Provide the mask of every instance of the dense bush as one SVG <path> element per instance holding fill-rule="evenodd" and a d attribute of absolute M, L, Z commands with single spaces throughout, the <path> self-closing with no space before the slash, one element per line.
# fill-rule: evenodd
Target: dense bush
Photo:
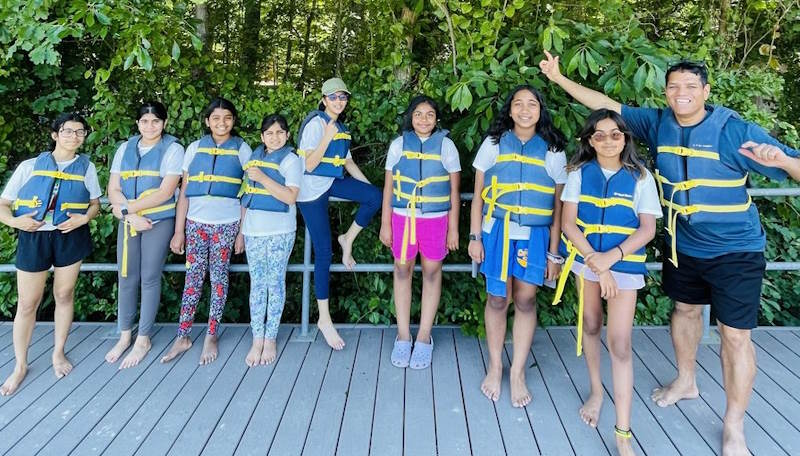
<path fill-rule="evenodd" d="M 0 173 L 5 183 L 18 162 L 47 147 L 46 120 L 62 110 L 77 109 L 89 115 L 92 131 L 83 150 L 92 155 L 104 186 L 115 146 L 134 131 L 133 114 L 140 100 L 160 98 L 169 108 L 168 130 L 188 144 L 203 133 L 200 113 L 211 96 L 228 96 L 240 109 L 239 129 L 251 145 L 258 141 L 257 127 L 263 115 L 277 111 L 286 115 L 295 129 L 306 112 L 317 104 L 319 82 L 337 72 L 349 83 L 353 92 L 348 123 L 354 135 L 353 156 L 374 184 L 382 185 L 385 150 L 398 131 L 398 119 L 412 93 L 425 92 L 448 108 L 441 119 L 461 151 L 463 192 L 472 192 L 472 159 L 478 143 L 511 86 L 527 81 L 543 91 L 556 124 L 572 138 L 588 112 L 540 75 L 537 65 L 544 47 L 562 56 L 563 70 L 574 79 L 626 103 L 651 106 L 663 104 L 663 79 L 667 63 L 682 56 L 705 60 L 712 69 L 713 101 L 737 109 L 743 116 L 764 126 L 790 145 L 799 146 L 797 130 L 798 81 L 782 75 L 798 74 L 798 57 L 788 51 L 798 46 L 798 7 L 783 11 L 781 4 L 770 2 L 717 14 L 709 2 L 611 1 L 589 3 L 563 11 L 556 5 L 494 0 L 408 2 L 363 0 L 359 2 L 295 1 L 286 9 L 277 8 L 287 2 L 217 1 L 202 7 L 181 3 L 120 0 L 93 2 L 12 2 L 0 12 Z M 393 322 L 392 278 L 386 273 L 332 275 L 334 319 L 340 321 L 381 324 Z M 799 261 L 798 240 L 800 200 L 794 198 L 756 199 L 769 240 L 766 254 L 769 261 Z M 445 274 L 438 323 L 457 323 L 472 331 L 481 331 L 485 293 L 482 280 L 456 273 Z M 798 324 L 800 284 L 798 272 L 769 272 L 764 287 L 761 324 Z M 76 318 L 91 320 L 115 320 L 116 273 L 85 273 L 80 276 L 76 296 Z M 660 289 L 660 275 L 654 272 L 640 296 L 636 321 L 641 324 L 667 324 L 671 303 Z M 88 262 L 115 262 L 116 221 L 106 213 L 91 222 L 95 250 Z M 539 319 L 544 325 L 574 324 L 574 291 L 568 286 L 563 305 L 551 307 L 551 291 L 539 293 Z M 365 230 L 355 246 L 354 258 L 362 262 L 389 263 L 392 254 L 379 243 L 377 219 Z M 249 278 L 244 274 L 233 274 L 226 321 L 246 321 Z M 174 321 L 177 317 L 184 275 L 165 274 L 161 320 Z M 13 274 L 0 274 L 0 315 L 11 317 L 17 300 Z M 290 272 L 285 321 L 299 321 L 301 276 Z M 466 248 L 469 202 L 462 204 L 461 249 L 448 257 L 448 263 L 468 263 Z M 0 228 L 0 263 L 13 263 L 16 240 L 10 229 Z M 347 228 L 355 208 L 348 203 L 331 205 L 334 230 Z M 291 263 L 302 263 L 303 233 L 300 229 Z M 658 240 L 648 250 L 649 261 L 660 259 Z M 52 298 L 47 297 L 42 309 L 44 319 L 52 312 Z M 267 27 L 272 22 L 287 24 L 285 33 Z M 777 185 L 757 178 L 755 185 Z M 261 31 L 247 39 L 246 29 Z M 170 256 L 169 263 L 181 263 L 183 259 Z M 692 13 L 712 10 L 710 17 Z M 733 25 L 746 22 L 745 32 Z M 416 297 L 421 281 L 414 281 Z"/>

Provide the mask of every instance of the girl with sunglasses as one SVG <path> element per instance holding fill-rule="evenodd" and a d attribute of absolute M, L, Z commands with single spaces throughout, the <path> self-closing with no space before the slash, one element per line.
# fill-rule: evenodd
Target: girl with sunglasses
<path fill-rule="evenodd" d="M 631 345 L 632 329 L 638 289 L 645 287 L 645 246 L 655 235 L 656 218 L 662 215 L 654 179 L 639 160 L 631 134 L 620 115 L 611 110 L 601 109 L 590 114 L 580 134 L 578 150 L 568 165 L 568 180 L 562 195 L 562 252 L 567 258 L 558 286 L 554 302 L 559 301 L 567 278 L 571 272 L 575 275 L 578 288 L 578 356 L 584 346 L 591 387 L 590 396 L 579 411 L 582 421 L 593 427 L 597 427 L 603 398 L 603 388 L 600 369 L 601 331 L 603 324 L 603 298 L 607 303 L 608 322 L 607 337 L 611 359 L 616 415 L 615 435 L 619 454 L 632 455 L 630 418 L 633 384 L 633 369 Z"/>
<path fill-rule="evenodd" d="M 52 123 L 50 136 L 54 142 L 53 148 L 19 164 L 0 196 L 0 222 L 17 230 L 18 240 L 16 258 L 18 302 L 13 327 L 13 341 L 16 363 L 13 371 L 0 388 L 0 395 L 6 396 L 15 393 L 25 377 L 28 367 L 27 357 L 38 308 L 44 293 L 50 267 L 54 267 L 53 297 L 55 302 L 54 319 L 54 343 L 52 363 L 55 376 L 60 379 L 71 372 L 72 365 L 65 355 L 64 348 L 73 318 L 74 289 L 82 261 L 93 251 L 88 222 L 99 213 L 101 192 L 95 167 L 86 154 L 77 154 L 88 133 L 88 123 L 77 113 L 64 113 Z"/>
<path fill-rule="evenodd" d="M 352 246 L 358 234 L 370 221 L 381 205 L 381 191 L 371 184 L 353 160 L 350 151 L 351 134 L 345 125 L 345 111 L 351 93 L 340 78 L 331 78 L 322 84 L 322 97 L 318 109 L 311 112 L 302 123 L 298 133 L 299 142 L 298 151 L 303 167 L 304 174 L 297 200 L 297 205 L 309 230 L 314 252 L 314 286 L 319 312 L 318 326 L 329 346 L 340 351 L 344 346 L 344 342 L 333 325 L 329 309 L 329 290 L 330 266 L 332 258 L 330 218 L 328 211 L 329 197 L 338 197 L 353 201 L 359 204 L 354 221 L 346 232 L 337 238 L 342 250 L 342 262 L 347 269 L 351 269 L 356 265 L 352 255 Z M 350 176 L 344 175 L 346 169 Z"/>

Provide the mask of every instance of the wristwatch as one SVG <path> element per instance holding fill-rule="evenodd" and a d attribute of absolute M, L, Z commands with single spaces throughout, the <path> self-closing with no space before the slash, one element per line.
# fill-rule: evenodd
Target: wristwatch
<path fill-rule="evenodd" d="M 127 205 L 122 205 L 120 209 L 122 215 L 123 220 L 128 214 L 129 213 Z"/>
<path fill-rule="evenodd" d="M 470 233 L 469 236 L 469 240 L 472 241 L 480 241 L 481 239 L 481 235 L 479 234 Z"/>

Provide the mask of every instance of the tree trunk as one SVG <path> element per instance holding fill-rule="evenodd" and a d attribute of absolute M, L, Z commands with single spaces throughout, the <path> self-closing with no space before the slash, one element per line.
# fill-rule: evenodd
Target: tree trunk
<path fill-rule="evenodd" d="M 316 0 L 313 0 L 311 9 L 307 17 L 306 24 L 306 29 L 305 34 L 303 56 L 303 60 L 300 79 L 304 82 L 305 80 L 308 62 L 308 58 L 310 49 L 310 38 L 312 25 L 316 9 Z"/>
<path fill-rule="evenodd" d="M 196 33 L 205 48 L 207 45 L 207 34 L 208 12 L 206 3 L 197 3 L 195 10 L 195 17 L 198 21 L 196 28 Z"/>
<path fill-rule="evenodd" d="M 725 38 L 727 34 L 728 28 L 728 18 L 731 4 L 730 0 L 719 0 L 719 7 L 720 11 L 719 20 L 719 32 L 721 37 Z"/>
<path fill-rule="evenodd" d="M 336 23 L 335 38 L 336 42 L 335 55 L 335 76 L 340 76 L 341 55 L 342 45 L 343 22 L 342 15 L 342 0 L 338 0 L 337 3 L 335 18 L 336 16 Z"/>
<path fill-rule="evenodd" d="M 241 52 L 240 63 L 244 74 L 249 81 L 255 80 L 257 76 L 257 68 L 259 52 L 259 33 L 261 22 L 261 0 L 244 0 L 244 27 L 241 34 Z"/>
<path fill-rule="evenodd" d="M 287 48 L 285 66 L 283 80 L 284 84 L 289 78 L 291 65 L 292 50 L 294 38 L 294 25 L 293 23 L 296 11 L 296 0 L 291 0 L 288 13 L 289 14 L 288 21 L 288 25 Z"/>

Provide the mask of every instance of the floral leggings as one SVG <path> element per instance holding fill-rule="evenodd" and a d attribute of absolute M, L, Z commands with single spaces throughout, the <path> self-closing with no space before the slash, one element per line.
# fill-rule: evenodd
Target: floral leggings
<path fill-rule="evenodd" d="M 263 236 L 245 236 L 245 245 L 251 280 L 250 299 L 251 328 L 254 339 L 261 338 L 276 339 L 281 317 L 285 302 L 286 285 L 285 280 L 288 263 L 295 239 L 295 232 Z"/>
<path fill-rule="evenodd" d="M 178 337 L 187 336 L 191 331 L 197 306 L 201 296 L 206 270 L 210 271 L 211 295 L 208 326 L 208 335 L 215 335 L 226 303 L 229 281 L 229 266 L 235 240 L 238 232 L 239 222 L 217 225 L 205 224 L 186 219 L 186 277 L 179 320 Z"/>

